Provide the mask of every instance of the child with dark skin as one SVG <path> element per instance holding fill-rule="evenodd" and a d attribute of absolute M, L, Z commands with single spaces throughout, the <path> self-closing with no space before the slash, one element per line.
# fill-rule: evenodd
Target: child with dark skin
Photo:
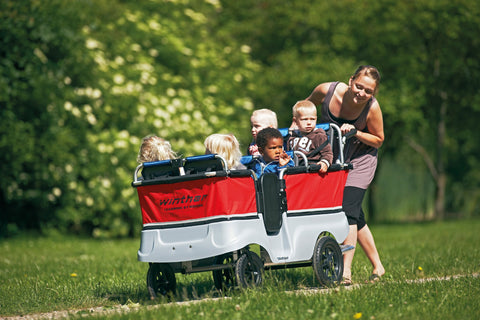
<path fill-rule="evenodd" d="M 256 140 L 261 157 L 256 160 L 254 170 L 258 177 L 265 173 L 270 172 L 278 173 L 282 168 L 294 166 L 294 163 L 290 156 L 286 153 L 283 147 L 283 136 L 277 129 L 271 128 L 265 128 L 258 133 Z"/>

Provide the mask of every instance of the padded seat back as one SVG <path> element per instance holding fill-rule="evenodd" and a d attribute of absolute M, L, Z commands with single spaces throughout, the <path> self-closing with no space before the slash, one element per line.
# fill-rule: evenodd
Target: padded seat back
<path fill-rule="evenodd" d="M 151 180 L 155 179 L 160 178 L 172 177 L 181 175 L 182 159 L 173 159 L 169 160 L 164 160 L 152 162 L 147 162 L 143 164 L 142 173 L 141 173 L 144 180 Z"/>
<path fill-rule="evenodd" d="M 281 190 L 280 192 L 281 182 L 276 173 L 267 173 L 262 175 L 259 181 L 259 188 L 257 189 L 260 193 L 258 199 L 260 202 L 260 210 L 263 214 L 264 222 L 267 234 L 277 234 L 282 225 L 283 202 Z"/>
<path fill-rule="evenodd" d="M 188 157 L 185 160 L 184 166 L 185 174 L 195 174 L 205 172 L 225 171 L 226 169 L 223 162 L 221 158 L 214 154 L 210 154 L 206 155 L 202 155 L 198 156 Z"/>

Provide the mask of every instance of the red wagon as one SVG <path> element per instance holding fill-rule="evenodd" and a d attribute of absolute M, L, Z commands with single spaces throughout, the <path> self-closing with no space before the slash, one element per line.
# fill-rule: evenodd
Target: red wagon
<path fill-rule="evenodd" d="M 320 284 L 326 286 L 335 285 L 342 279 L 343 263 L 342 251 L 350 249 L 339 247 L 348 234 L 349 226 L 342 208 L 343 191 L 349 167 L 341 158 L 324 174 L 319 174 L 317 165 L 297 166 L 283 169 L 279 175 L 268 173 L 257 178 L 252 170 L 229 170 L 225 161 L 219 155 L 202 155 L 188 158 L 145 163 L 136 168 L 132 185 L 137 189 L 142 212 L 143 224 L 138 260 L 150 264 L 147 276 L 147 287 L 152 298 L 175 291 L 176 285 L 175 274 L 212 271 L 215 286 L 220 290 L 237 285 L 243 287 L 260 285 L 263 281 L 263 273 L 265 269 L 312 266 Z M 340 131 L 332 125 L 327 126 L 333 141 L 342 142 Z M 260 248 L 255 253 L 252 247 Z"/>

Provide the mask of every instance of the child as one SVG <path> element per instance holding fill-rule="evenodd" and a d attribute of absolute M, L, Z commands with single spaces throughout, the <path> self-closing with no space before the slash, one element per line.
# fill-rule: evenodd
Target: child
<path fill-rule="evenodd" d="M 283 150 L 283 136 L 277 129 L 268 127 L 257 133 L 256 140 L 261 157 L 255 159 L 255 165 L 253 169 L 259 178 L 263 173 L 272 172 L 278 173 L 282 168 L 294 166 L 294 163 L 290 156 Z"/>
<path fill-rule="evenodd" d="M 177 158 L 177 154 L 173 151 L 169 142 L 163 139 L 153 135 L 150 135 L 143 138 L 141 146 L 138 154 L 137 161 L 139 163 L 150 162 L 162 160 L 173 159 Z"/>
<path fill-rule="evenodd" d="M 240 163 L 240 160 L 242 155 L 240 149 L 239 142 L 233 134 L 212 134 L 205 139 L 204 144 L 206 149 L 205 154 L 217 154 L 224 158 L 227 162 L 228 168 L 233 170 L 246 169 L 244 165 Z"/>
<path fill-rule="evenodd" d="M 293 108 L 293 121 L 297 129 L 293 130 L 287 144 L 287 150 L 300 151 L 306 155 L 309 162 L 313 162 L 321 166 L 319 172 L 325 173 L 333 161 L 333 153 L 326 134 L 324 130 L 320 128 L 316 128 L 317 114 L 316 106 L 310 101 L 306 100 L 303 100 L 296 103 Z"/>
<path fill-rule="evenodd" d="M 278 123 L 276 113 L 271 110 L 267 109 L 258 109 L 260 110 L 255 110 L 252 114 L 250 121 L 251 121 L 251 132 L 253 140 L 249 147 L 247 151 L 247 155 L 257 156 L 261 155 L 259 154 L 257 145 L 256 140 L 257 134 L 263 129 L 269 127 L 277 129 L 278 127 Z"/>

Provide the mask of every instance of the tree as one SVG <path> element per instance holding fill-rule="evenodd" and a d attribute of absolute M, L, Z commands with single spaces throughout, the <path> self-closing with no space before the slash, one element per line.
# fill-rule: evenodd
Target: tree
<path fill-rule="evenodd" d="M 75 162 L 74 153 L 84 134 L 84 123 L 64 110 L 64 99 L 75 91 L 68 83 L 72 81 L 79 83 L 88 81 L 90 73 L 86 71 L 93 65 L 80 54 L 83 42 L 78 34 L 81 28 L 81 14 L 77 13 L 75 4 L 68 4 L 63 1 L 52 1 L 47 4 L 37 1 L 22 2 L 12 1 L 2 1 L 0 11 L 0 83 L 3 89 L 0 95 L 0 161 L 2 165 L 3 178 L 0 184 L 1 234 L 9 228 L 29 228 L 49 225 L 55 218 L 54 209 L 60 205 L 61 192 L 75 176 L 65 164 Z"/>
<path fill-rule="evenodd" d="M 403 58 L 395 73 L 402 79 L 411 83 L 409 91 L 415 97 L 422 97 L 411 101 L 417 106 L 407 111 L 410 115 L 416 112 L 418 116 L 410 116 L 403 120 L 405 129 L 415 134 L 406 137 L 408 143 L 424 160 L 436 184 L 435 205 L 435 218 L 443 219 L 447 211 L 457 210 L 452 202 L 445 195 L 450 192 L 450 199 L 461 197 L 461 194 L 453 194 L 455 182 L 459 175 L 451 169 L 458 161 L 459 149 L 453 138 L 464 135 L 465 123 L 470 123 L 472 118 L 478 117 L 478 107 L 469 102 L 479 100 L 477 87 L 480 81 L 479 60 L 474 58 L 479 49 L 479 41 L 471 34 L 480 31 L 478 16 L 480 9 L 479 4 L 463 1 L 416 1 L 418 2 L 397 4 L 394 13 L 385 17 L 396 26 L 403 26 L 397 30 L 408 46 L 399 47 L 396 54 Z M 472 190 L 476 190 L 476 185 L 469 185 L 466 191 Z M 476 171 L 476 167 L 467 167 L 467 171 Z M 473 32 L 464 32 L 469 29 Z"/>
<path fill-rule="evenodd" d="M 357 65 L 365 63 L 376 65 L 384 76 L 378 97 L 385 117 L 386 142 L 380 151 L 384 154 L 399 157 L 413 152 L 403 147 L 410 144 L 426 162 L 437 185 L 435 215 L 441 219 L 447 211 L 468 210 L 469 214 L 478 211 L 479 188 L 470 177 L 478 177 L 478 150 L 474 150 L 478 140 L 468 133 L 472 119 L 478 119 L 478 85 L 480 77 L 477 56 L 479 40 L 475 37 L 479 30 L 479 3 L 466 1 L 432 1 L 400 2 L 391 0 L 318 2 L 310 3 L 265 0 L 261 2 L 224 3 L 224 24 L 233 25 L 233 33 L 252 46 L 252 57 L 259 60 L 265 68 L 258 81 L 263 84 L 257 95 L 253 96 L 255 104 L 266 105 L 272 104 L 285 126 L 290 116 L 290 107 L 294 101 L 306 97 L 315 84 L 325 81 L 346 80 Z M 411 165 L 417 165 L 411 156 L 403 159 Z M 250 7 L 249 15 L 245 14 L 244 7 Z M 463 144 L 461 152 L 458 145 Z"/>
<path fill-rule="evenodd" d="M 96 2 L 55 0 L 47 3 L 33 0 L 28 2 L 4 1 L 1 5 L 1 50 L 0 81 L 6 89 L 1 97 L 1 159 L 7 173 L 0 185 L 1 194 L 0 203 L 2 233 L 17 229 L 57 230 L 104 237 L 134 235 L 141 227 L 141 217 L 134 189 L 130 185 L 141 138 L 148 134 L 156 134 L 170 140 L 176 151 L 185 156 L 204 153 L 203 139 L 213 132 L 231 132 L 248 136 L 249 114 L 253 107 L 249 95 L 249 84 L 258 67 L 249 59 L 249 47 L 236 42 L 230 37 L 218 36 L 210 18 L 216 14 L 217 7 L 213 2 L 193 1 L 188 3 L 139 1 L 134 2 L 100 0 Z"/>

